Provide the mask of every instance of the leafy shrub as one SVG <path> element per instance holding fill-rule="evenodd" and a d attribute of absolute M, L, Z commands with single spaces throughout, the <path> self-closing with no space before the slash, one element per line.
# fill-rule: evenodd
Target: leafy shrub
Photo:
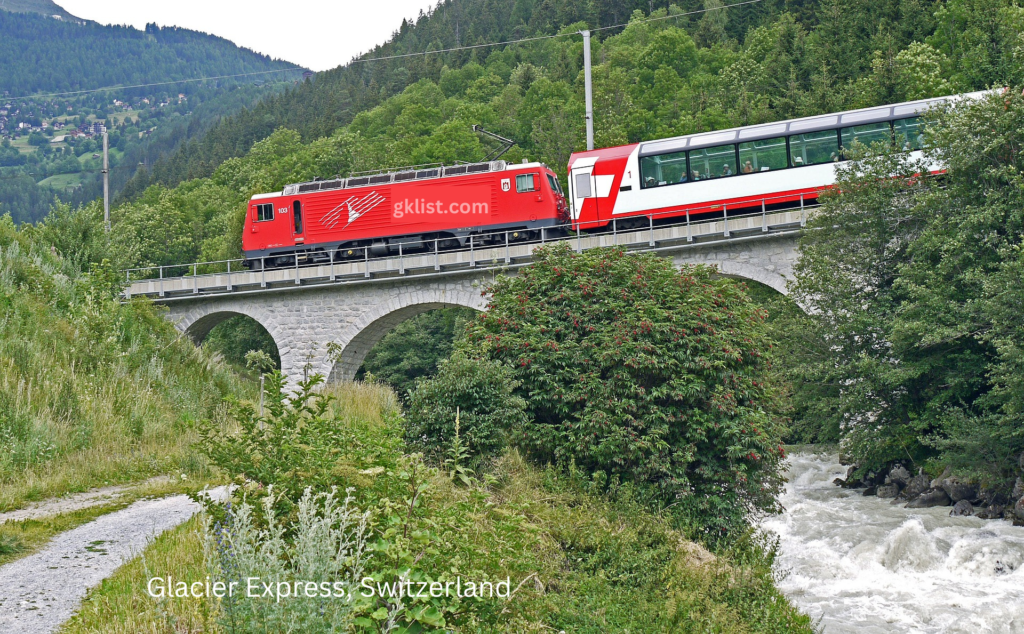
<path fill-rule="evenodd" d="M 514 392 L 526 399 L 530 419 L 515 438 L 536 459 L 564 463 L 572 461 L 586 470 L 637 482 L 674 507 L 714 539 L 742 526 L 753 512 L 776 510 L 783 455 L 776 389 L 769 380 L 771 342 L 766 335 L 765 314 L 749 298 L 740 284 L 716 278 L 713 267 L 699 266 L 675 270 L 670 261 L 651 255 L 628 254 L 622 250 L 598 250 L 577 254 L 562 244 L 537 251 L 535 264 L 513 278 L 501 277 L 492 287 L 490 310 L 468 327 L 464 346 L 511 368 L 519 385 Z"/>
<path fill-rule="evenodd" d="M 360 470 L 365 466 L 352 461 L 349 452 L 355 442 L 351 429 L 339 424 L 330 412 L 331 396 L 315 390 L 324 380 L 318 374 L 299 383 L 297 392 L 289 397 L 284 377 L 279 371 L 267 375 L 265 411 L 261 414 L 254 403 L 246 401 L 233 403 L 232 414 L 238 426 L 228 427 L 207 423 L 200 426 L 201 449 L 213 465 L 223 470 L 239 484 L 258 497 L 266 495 L 272 485 L 279 491 L 276 501 L 277 513 L 283 515 L 291 513 L 308 488 L 321 493 L 332 488 L 366 484 L 369 480 Z"/>
<path fill-rule="evenodd" d="M 436 376 L 420 381 L 411 396 L 406 423 L 406 435 L 409 442 L 428 451 L 444 451 L 451 447 L 456 435 L 456 417 L 459 416 L 460 436 L 470 454 L 479 456 L 499 453 L 505 445 L 509 431 L 520 428 L 526 421 L 526 400 L 512 393 L 520 384 L 512 378 L 511 370 L 499 363 L 472 357 L 463 352 L 458 352 L 442 363 Z"/>

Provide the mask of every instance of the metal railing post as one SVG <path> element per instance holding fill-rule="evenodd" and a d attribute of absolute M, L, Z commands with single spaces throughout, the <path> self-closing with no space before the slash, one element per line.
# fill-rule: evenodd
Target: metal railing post
<path fill-rule="evenodd" d="M 369 246 L 364 249 L 364 268 L 365 266 L 364 277 L 366 278 L 371 278 L 369 264 Z"/>
<path fill-rule="evenodd" d="M 470 267 L 475 268 L 476 263 L 474 245 L 474 236 L 470 234 L 469 238 L 470 252 Z"/>
<path fill-rule="evenodd" d="M 193 272 L 194 284 L 193 293 L 197 295 L 199 291 L 198 286 L 198 263 L 193 263 Z"/>
<path fill-rule="evenodd" d="M 649 246 L 653 248 L 655 245 L 654 235 L 653 220 L 653 214 L 648 214 L 649 224 Z"/>
<path fill-rule="evenodd" d="M 724 237 L 726 238 L 730 237 L 728 216 L 727 213 L 727 205 L 723 205 L 724 229 Z"/>
<path fill-rule="evenodd" d="M 164 276 L 163 272 L 165 268 L 161 265 L 159 268 L 159 277 L 160 281 L 159 286 L 159 297 L 165 297 L 164 284 Z"/>
<path fill-rule="evenodd" d="M 509 232 L 505 230 L 505 264 L 510 264 L 509 241 Z"/>
<path fill-rule="evenodd" d="M 617 223 L 616 219 L 612 219 L 611 225 L 612 223 L 613 237 L 613 246 L 617 246 Z"/>
<path fill-rule="evenodd" d="M 330 254 L 330 279 L 331 283 L 336 281 L 335 263 L 335 257 L 336 251 L 331 249 Z"/>
<path fill-rule="evenodd" d="M 692 232 L 690 211 L 688 209 L 686 212 L 687 234 L 687 242 L 692 242 L 693 240 Z"/>
<path fill-rule="evenodd" d="M 576 232 L 577 241 L 577 245 L 576 252 L 580 253 L 582 252 L 581 243 L 581 233 L 580 231 L 581 223 L 577 223 Z"/>
<path fill-rule="evenodd" d="M 806 220 L 805 209 L 804 196 L 802 193 L 800 196 L 800 209 L 801 213 L 800 218 L 800 226 L 803 227 L 806 225 Z"/>
<path fill-rule="evenodd" d="M 233 290 L 232 284 L 231 271 L 231 262 L 229 259 L 227 262 L 227 291 L 229 292 Z"/>
<path fill-rule="evenodd" d="M 267 284 L 266 279 L 266 267 L 265 256 L 261 256 L 261 288 L 266 288 Z"/>
<path fill-rule="evenodd" d="M 542 245 L 545 244 L 545 231 L 546 231 L 545 227 L 541 227 L 540 231 L 541 243 Z"/>
<path fill-rule="evenodd" d="M 434 243 L 434 271 L 440 271 L 439 256 L 439 240 L 435 238 Z"/>
<path fill-rule="evenodd" d="M 398 248 L 399 246 L 399 274 L 404 276 L 405 272 L 404 263 L 403 244 L 399 242 Z"/>
<path fill-rule="evenodd" d="M 762 233 L 768 233 L 768 228 L 766 216 L 766 210 L 765 199 L 762 199 Z"/>
<path fill-rule="evenodd" d="M 295 284 L 298 285 L 301 283 L 300 277 L 299 264 L 299 255 L 297 252 L 294 254 L 295 262 Z"/>

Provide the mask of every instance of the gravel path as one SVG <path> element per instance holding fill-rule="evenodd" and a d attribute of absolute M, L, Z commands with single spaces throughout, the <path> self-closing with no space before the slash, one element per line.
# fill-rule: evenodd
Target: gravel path
<path fill-rule="evenodd" d="M 99 505 L 114 501 L 121 497 L 125 492 L 145 486 L 162 484 L 172 481 L 168 476 L 158 476 L 140 484 L 103 487 L 84 492 L 47 500 L 29 505 L 24 508 L 0 513 L 0 523 L 30 519 L 37 519 L 74 511 Z"/>
<path fill-rule="evenodd" d="M 40 634 L 54 631 L 76 611 L 87 591 L 112 574 L 117 567 L 139 554 L 158 535 L 185 522 L 202 507 L 183 495 L 160 499 L 139 501 L 124 509 L 101 517 L 89 523 L 55 537 L 42 551 L 0 567 L 0 632 L 7 634 Z M 216 499 L 224 496 L 224 486 L 210 492 Z"/>

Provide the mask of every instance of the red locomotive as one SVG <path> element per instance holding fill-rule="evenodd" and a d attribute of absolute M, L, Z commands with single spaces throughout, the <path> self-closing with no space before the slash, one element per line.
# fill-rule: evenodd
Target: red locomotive
<path fill-rule="evenodd" d="M 533 239 L 542 228 L 563 225 L 569 221 L 567 203 L 553 171 L 539 163 L 509 164 L 502 160 L 483 163 L 415 169 L 290 185 L 280 192 L 254 196 L 250 202 L 243 237 L 243 250 L 248 267 L 271 267 L 369 257 L 377 257 L 435 249 L 451 249 L 467 245 L 471 237 L 476 237 L 476 245 L 503 242 L 508 231 L 511 240 Z"/>

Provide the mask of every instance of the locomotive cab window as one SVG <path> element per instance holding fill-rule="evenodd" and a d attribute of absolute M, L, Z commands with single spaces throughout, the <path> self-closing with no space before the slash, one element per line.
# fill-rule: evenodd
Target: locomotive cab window
<path fill-rule="evenodd" d="M 256 210 L 255 219 L 257 222 L 270 221 L 274 219 L 274 206 L 270 202 L 265 204 L 260 204 L 256 205 L 255 210 Z"/>
<path fill-rule="evenodd" d="M 536 174 L 523 174 L 517 176 L 516 179 L 517 193 L 523 193 L 537 191 Z"/>
<path fill-rule="evenodd" d="M 685 152 L 677 152 L 656 156 L 645 157 L 640 160 L 642 183 L 643 188 L 659 187 L 671 184 L 687 182 L 688 175 Z"/>
<path fill-rule="evenodd" d="M 550 174 L 546 175 L 552 190 L 557 194 L 562 195 L 563 193 L 561 189 L 557 179 Z"/>

